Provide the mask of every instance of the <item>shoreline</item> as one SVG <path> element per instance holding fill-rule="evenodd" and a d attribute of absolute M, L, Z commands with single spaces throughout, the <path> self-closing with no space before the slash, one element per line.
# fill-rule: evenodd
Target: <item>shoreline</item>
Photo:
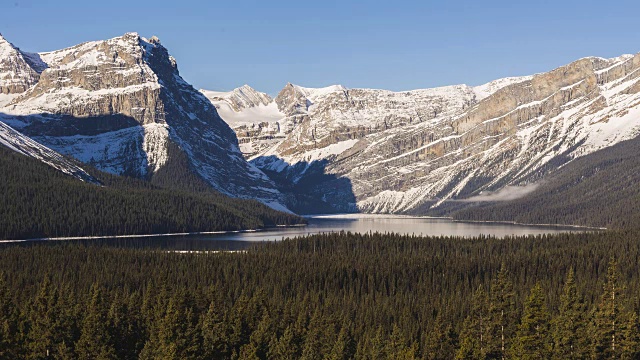
<path fill-rule="evenodd" d="M 95 236 L 82 236 L 60 237 L 39 238 L 21 239 L 12 239 L 0 240 L 0 244 L 5 243 L 12 243 L 38 241 L 62 241 L 85 240 L 110 239 L 142 238 L 153 237 L 166 237 L 179 236 L 202 235 L 217 235 L 237 233 L 248 233 L 266 231 L 270 229 L 292 227 L 290 228 L 307 226 L 307 224 L 296 224 L 292 225 L 277 225 L 263 228 L 255 229 L 234 230 L 222 231 L 194 232 L 172 233 L 148 234 L 113 235 Z"/>

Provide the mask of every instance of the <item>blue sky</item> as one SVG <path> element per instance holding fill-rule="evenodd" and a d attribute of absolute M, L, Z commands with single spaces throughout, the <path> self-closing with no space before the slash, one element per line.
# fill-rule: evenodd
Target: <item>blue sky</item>
<path fill-rule="evenodd" d="M 133 30 L 146 37 L 158 36 L 176 59 L 182 76 L 196 87 L 217 90 L 228 90 L 246 83 L 262 91 L 275 94 L 288 82 L 310 87 L 342 84 L 348 87 L 384 88 L 397 91 L 463 83 L 476 85 L 501 77 L 523 75 L 546 71 L 585 56 L 613 57 L 625 53 L 640 53 L 640 29 L 637 25 L 640 1 L 545 0 L 525 1 L 407 1 L 403 0 L 385 1 L 278 1 L 228 0 L 224 1 L 68 0 L 1 0 L 0 5 L 0 32 L 10 41 L 27 51 L 44 51 L 62 48 L 86 41 L 111 38 Z"/>

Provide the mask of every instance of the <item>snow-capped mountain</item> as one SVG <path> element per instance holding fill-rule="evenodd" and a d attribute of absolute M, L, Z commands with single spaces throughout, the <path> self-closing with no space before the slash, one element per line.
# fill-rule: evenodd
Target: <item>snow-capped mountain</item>
<path fill-rule="evenodd" d="M 331 204 L 338 210 L 349 209 L 370 212 L 406 212 L 437 207 L 450 200 L 460 200 L 484 193 L 533 183 L 571 160 L 640 134 L 640 70 L 640 55 L 624 55 L 614 59 L 585 58 L 546 73 L 530 76 L 500 79 L 477 87 L 464 85 L 400 92 L 365 89 L 348 89 L 338 86 L 314 90 L 288 84 L 274 100 L 284 118 L 264 123 L 279 125 L 279 137 L 270 139 L 269 146 L 253 146 L 257 153 L 245 152 L 254 164 L 279 182 L 288 181 L 287 187 L 312 183 L 305 191 L 317 191 L 319 199 L 328 202 L 353 201 L 353 203 Z M 262 138 L 246 133 L 245 142 L 263 144 Z M 346 188 L 335 191 L 339 178 Z M 259 124 L 262 120 L 256 115 L 252 121 Z"/>
<path fill-rule="evenodd" d="M 130 32 L 121 37 L 86 43 L 49 53 L 25 53 L 0 36 L 0 120 L 3 124 L 3 142 L 14 149 L 38 148 L 31 153 L 51 153 L 50 158 L 69 156 L 109 172 L 151 179 L 164 168 L 195 173 L 220 192 L 242 198 L 255 198 L 280 209 L 283 203 L 298 211 L 412 212 L 439 208 L 448 201 L 484 198 L 486 194 L 534 183 L 576 158 L 637 136 L 640 132 L 640 55 L 626 55 L 611 59 L 588 57 L 543 74 L 501 79 L 477 87 L 462 85 L 398 92 L 370 89 L 348 89 L 339 85 L 316 89 L 287 84 L 274 99 L 246 85 L 229 92 L 197 91 L 180 77 L 175 60 L 155 37 L 147 39 Z M 189 164 L 172 165 L 185 157 Z"/>
<path fill-rule="evenodd" d="M 177 156 L 172 151 L 182 152 L 189 159 L 188 171 L 193 171 L 218 191 L 235 197 L 259 199 L 277 208 L 281 208 L 280 195 L 272 181 L 242 157 L 235 134 L 220 117 L 208 99 L 181 78 L 175 60 L 154 36 L 148 40 L 135 33 L 128 33 L 123 36 L 103 41 L 95 41 L 52 52 L 27 55 L 8 43 L 0 43 L 0 74 L 16 74 L 18 69 L 22 69 L 22 75 L 14 77 L 3 76 L 1 85 L 8 90 L 0 98 L 0 121 L 47 147 L 108 172 L 151 179 L 158 170 L 169 164 Z M 13 85 L 15 78 L 22 79 L 21 86 Z"/>

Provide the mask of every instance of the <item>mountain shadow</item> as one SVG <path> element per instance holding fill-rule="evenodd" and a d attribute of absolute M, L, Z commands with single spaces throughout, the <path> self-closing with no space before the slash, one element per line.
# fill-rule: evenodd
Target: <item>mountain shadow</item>
<path fill-rule="evenodd" d="M 167 158 L 162 167 L 153 172 L 149 167 L 149 160 L 142 148 L 144 137 L 144 130 L 141 124 L 132 117 L 120 114 L 85 117 L 44 113 L 19 116 L 0 113 L 0 121 L 12 127 L 20 133 L 57 152 L 90 172 L 97 171 L 144 180 L 161 187 L 192 192 L 206 192 L 216 190 L 200 176 L 184 151 L 173 141 L 166 141 L 166 152 Z"/>
<path fill-rule="evenodd" d="M 10 126 L 24 135 L 45 146 L 65 156 L 105 172 L 114 174 L 140 178 L 145 178 L 149 172 L 147 155 L 142 148 L 144 140 L 144 129 L 141 124 L 132 117 L 120 114 L 83 117 L 68 115 L 44 113 L 25 115 L 12 115 L 0 113 L 0 121 Z"/>
<path fill-rule="evenodd" d="M 10 126 L 20 133 L 57 152 L 90 172 L 104 172 L 119 176 L 131 177 L 147 181 L 154 185 L 175 190 L 194 192 L 208 192 L 216 190 L 201 177 L 181 147 L 173 141 L 168 141 L 164 144 L 167 158 L 161 167 L 155 171 L 150 168 L 148 156 L 142 148 L 144 137 L 143 125 L 132 117 L 121 114 L 81 117 L 44 113 L 25 115 L 12 115 L 0 113 L 0 121 Z"/>
<path fill-rule="evenodd" d="M 299 162 L 293 165 L 286 165 L 282 167 L 258 166 L 277 186 L 279 191 L 285 195 L 285 205 L 297 214 L 357 213 L 356 199 L 350 179 L 325 172 L 329 161 L 325 159 L 308 162 Z M 252 163 L 257 164 L 287 164 L 275 155 L 255 158 Z"/>

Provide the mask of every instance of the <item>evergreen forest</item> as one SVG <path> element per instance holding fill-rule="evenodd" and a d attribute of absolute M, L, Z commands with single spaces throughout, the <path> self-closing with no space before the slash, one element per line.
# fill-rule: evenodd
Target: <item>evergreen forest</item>
<path fill-rule="evenodd" d="M 199 251 L 184 253 L 148 245 L 124 246 L 110 240 L 53 242 L 49 241 L 3 244 L 0 248 L 0 359 L 455 359 L 638 359 L 640 355 L 640 231 L 614 231 L 499 238 L 423 237 L 373 233 L 364 234 L 334 233 L 252 245 L 240 251 Z"/>
<path fill-rule="evenodd" d="M 305 223 L 304 219 L 294 215 L 276 211 L 257 201 L 236 199 L 215 192 L 183 167 L 173 165 L 180 164 L 179 158 L 169 163 L 172 167 L 159 173 L 150 181 L 118 176 L 92 170 L 92 174 L 101 184 L 84 182 L 65 174 L 37 160 L 20 154 L 0 145 L 0 239 L 22 239 L 79 236 L 102 236 L 148 234 L 242 230 Z"/>

